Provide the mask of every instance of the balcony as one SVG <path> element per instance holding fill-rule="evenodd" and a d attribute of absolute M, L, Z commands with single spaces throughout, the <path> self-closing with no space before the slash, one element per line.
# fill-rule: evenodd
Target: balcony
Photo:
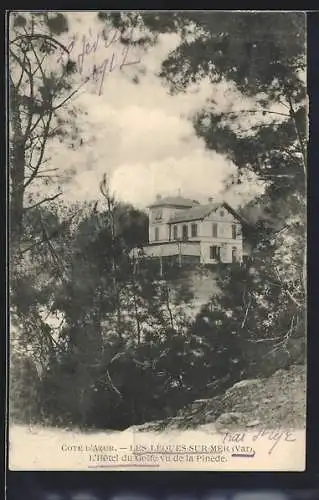
<path fill-rule="evenodd" d="M 160 243 L 156 242 L 148 245 L 143 248 L 145 256 L 150 257 L 159 257 L 180 256 L 178 255 L 200 257 L 200 242 L 184 241 L 176 241 L 174 242 L 166 242 Z"/>

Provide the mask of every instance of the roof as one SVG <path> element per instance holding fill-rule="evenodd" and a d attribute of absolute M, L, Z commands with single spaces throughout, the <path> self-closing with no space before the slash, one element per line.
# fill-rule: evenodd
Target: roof
<path fill-rule="evenodd" d="M 240 220 L 243 224 L 247 224 L 247 221 L 236 211 L 229 205 L 225 202 L 221 202 L 219 203 L 213 203 L 202 205 L 198 205 L 188 209 L 182 210 L 175 214 L 170 218 L 169 223 L 174 223 L 198 220 L 202 220 L 213 211 L 217 209 L 218 207 L 222 206 L 226 208 L 233 216 Z"/>
<path fill-rule="evenodd" d="M 247 220 L 246 214 L 243 212 L 242 208 L 234 209 L 227 203 L 226 202 L 222 205 L 226 206 L 224 207 L 245 226 L 252 226 L 252 220 L 251 222 L 248 218 Z"/>
<path fill-rule="evenodd" d="M 207 216 L 210 212 L 216 209 L 221 204 L 214 203 L 202 205 L 195 206 L 186 210 L 182 210 L 175 214 L 170 218 L 169 223 L 175 223 L 185 221 L 200 220 Z"/>
<path fill-rule="evenodd" d="M 166 197 L 158 199 L 153 203 L 149 206 L 149 208 L 154 207 L 169 206 L 190 208 L 198 205 L 200 203 L 196 200 L 189 199 L 181 196 L 171 196 L 167 197 Z"/>

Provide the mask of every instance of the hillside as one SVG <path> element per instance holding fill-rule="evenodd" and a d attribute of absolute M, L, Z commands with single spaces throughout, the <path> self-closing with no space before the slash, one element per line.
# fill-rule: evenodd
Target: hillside
<path fill-rule="evenodd" d="M 268 378 L 260 378 L 241 381 L 235 384 L 224 393 L 215 397 L 197 400 L 190 405 L 180 410 L 174 417 L 133 427 L 137 431 L 143 432 L 179 429 L 196 429 L 207 424 L 214 425 L 220 430 L 234 428 L 285 428 L 304 429 L 306 422 L 306 367 L 302 365 L 292 365 L 285 370 L 281 369 Z"/>
<path fill-rule="evenodd" d="M 180 271 L 179 277 L 175 281 L 171 282 L 171 290 L 174 295 L 174 289 L 176 290 L 181 286 L 186 288 L 192 293 L 193 297 L 190 304 L 193 310 L 193 314 L 196 315 L 203 305 L 207 304 L 209 299 L 218 292 L 218 289 L 216 281 L 216 274 L 213 268 L 206 266 L 188 266 Z"/>
<path fill-rule="evenodd" d="M 106 447 L 111 445 L 127 447 L 128 440 L 133 439 L 132 443 L 145 442 L 175 442 L 182 433 L 185 438 L 206 444 L 207 437 L 215 433 L 222 435 L 226 430 L 231 432 L 237 428 L 248 433 L 263 430 L 292 430 L 304 433 L 306 420 L 306 368 L 301 365 L 292 365 L 288 370 L 279 370 L 267 379 L 244 380 L 236 384 L 220 396 L 196 401 L 179 411 L 175 417 L 160 421 L 130 427 L 123 431 L 108 429 L 85 430 L 74 427 L 70 428 L 52 427 L 37 425 L 18 425 L 11 423 L 9 432 L 10 466 L 11 470 L 44 470 L 49 469 L 64 470 L 88 469 L 88 455 L 84 453 L 65 453 L 62 448 L 66 444 L 74 448 L 78 446 L 90 449 L 92 444 Z M 295 458 L 298 460 L 302 455 L 298 451 L 297 455 L 289 455 L 292 470 L 305 470 L 296 465 Z M 276 457 L 272 455 L 269 464 L 272 470 L 278 470 L 273 466 Z M 282 470 L 282 454 L 278 453 L 279 461 L 279 470 Z M 244 471 L 247 464 L 241 462 Z M 207 463 L 206 468 L 210 469 L 212 464 Z M 140 439 L 134 434 L 140 432 Z M 300 450 L 300 444 L 296 447 Z"/>

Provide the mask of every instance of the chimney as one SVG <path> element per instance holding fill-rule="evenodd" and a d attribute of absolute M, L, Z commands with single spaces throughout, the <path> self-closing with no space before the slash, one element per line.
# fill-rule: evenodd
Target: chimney
<path fill-rule="evenodd" d="M 213 202 L 213 198 L 211 197 L 209 197 L 208 200 L 209 203 L 212 203 Z"/>
<path fill-rule="evenodd" d="M 161 196 L 162 195 L 158 194 L 156 196 L 156 201 L 160 201 L 161 200 Z"/>

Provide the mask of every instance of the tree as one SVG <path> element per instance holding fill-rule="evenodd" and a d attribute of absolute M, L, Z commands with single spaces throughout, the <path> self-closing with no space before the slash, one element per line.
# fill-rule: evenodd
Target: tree
<path fill-rule="evenodd" d="M 305 14 L 297 12 L 284 13 L 276 12 L 196 12 L 144 13 L 135 12 L 113 14 L 99 13 L 99 19 L 104 23 L 113 25 L 123 42 L 127 43 L 128 28 L 135 29 L 137 41 L 147 49 L 157 41 L 161 33 L 177 33 L 180 37 L 180 42 L 163 63 L 159 76 L 167 82 L 172 93 L 187 92 L 190 84 L 200 82 L 204 77 L 210 81 L 212 88 L 221 83 L 236 90 L 248 102 L 247 107 L 238 106 L 236 102 L 230 102 L 227 109 L 220 110 L 213 98 L 208 100 L 205 107 L 195 116 L 194 125 L 197 134 L 204 139 L 207 147 L 227 156 L 237 167 L 237 174 L 230 180 L 230 184 L 242 182 L 247 171 L 253 172 L 264 184 L 265 192 L 257 201 L 262 208 L 261 219 L 273 232 L 274 237 L 283 227 L 286 238 L 297 239 L 299 243 L 295 248 L 299 255 L 290 253 L 292 269 L 297 262 L 301 267 L 301 282 L 305 295 L 306 279 L 305 245 L 299 242 L 301 233 L 305 242 L 306 222 L 305 193 L 307 166 L 307 110 L 305 77 L 306 65 Z M 252 125 L 245 124 L 248 118 L 254 118 Z"/>
<path fill-rule="evenodd" d="M 277 256 L 278 250 L 276 241 L 269 242 L 266 234 L 265 240 L 258 243 L 252 263 L 244 265 L 234 264 L 230 267 L 221 265 L 218 270 L 218 285 L 221 292 L 212 299 L 196 320 L 194 330 L 198 336 L 198 330 L 205 328 L 214 347 L 220 343 L 226 358 L 219 357 L 221 362 L 216 364 L 214 356 L 210 357 L 213 368 L 219 367 L 236 380 L 245 377 L 259 376 L 263 377 L 271 375 L 275 371 L 292 363 L 304 362 L 305 348 L 305 300 L 303 288 L 295 284 L 300 285 L 300 277 L 296 276 L 288 278 L 283 282 L 277 266 L 286 266 L 281 255 Z M 291 261 L 287 270 L 291 273 Z"/>
<path fill-rule="evenodd" d="M 59 337 L 59 323 L 63 322 L 63 318 L 59 312 L 54 310 L 53 306 L 56 296 L 56 291 L 61 286 L 61 282 L 65 283 L 68 277 L 72 234 L 80 216 L 78 206 L 64 207 L 51 205 L 49 206 L 41 205 L 27 212 L 24 218 L 24 237 L 31 242 L 21 251 L 22 255 L 13 255 L 11 263 L 12 271 L 10 277 L 10 338 L 11 352 L 14 356 L 18 352 L 21 357 L 23 353 L 28 354 L 37 368 L 40 377 L 50 363 L 59 355 L 61 339 Z M 82 207 L 82 217 L 86 209 Z"/>
<path fill-rule="evenodd" d="M 33 208 L 58 197 L 60 192 L 50 196 L 39 197 L 36 192 L 40 185 L 47 186 L 56 174 L 57 168 L 47 168 L 46 152 L 49 141 L 75 135 L 77 130 L 72 120 L 75 112 L 69 105 L 70 100 L 77 90 L 72 90 L 72 74 L 76 66 L 69 58 L 65 63 L 57 64 L 57 49 L 69 52 L 57 38 L 68 29 L 66 17 L 59 13 L 11 13 L 10 18 L 9 63 L 9 99 L 10 151 L 9 160 L 10 182 L 10 211 L 11 241 L 12 245 L 19 244 L 23 233 L 23 218 L 25 213 Z"/>
<path fill-rule="evenodd" d="M 247 169 L 265 183 L 265 192 L 257 201 L 262 207 L 260 220 L 255 221 L 255 247 L 252 261 L 246 265 L 218 266 L 220 293 L 208 302 L 194 321 L 187 313 L 191 293 L 182 283 L 180 287 L 174 269 L 165 269 L 163 277 L 156 274 L 153 261 L 142 257 L 136 262 L 132 257 L 132 248 L 142 248 L 147 238 L 147 216 L 132 207 L 118 202 L 110 192 L 107 176 L 101 182 L 102 205 L 74 207 L 70 210 L 44 205 L 48 197 L 26 203 L 26 192 L 44 175 L 43 160 L 48 142 L 63 133 L 65 115 L 59 116 L 72 95 L 71 82 L 72 64 L 51 75 L 49 59 L 53 57 L 58 36 L 38 34 L 40 25 L 56 33 L 66 28 L 63 15 L 15 16 L 14 28 L 17 32 L 10 45 L 15 69 L 11 74 L 12 144 L 11 181 L 13 238 L 19 244 L 22 236 L 28 239 L 28 247 L 21 249 L 13 277 L 13 306 L 18 306 L 19 349 L 31 347 L 31 363 L 22 363 L 19 356 L 14 359 L 15 376 L 22 370 L 35 380 L 36 404 L 28 410 L 37 419 L 47 419 L 51 422 L 87 426 L 122 427 L 170 414 L 196 397 L 223 390 L 243 376 L 265 375 L 263 359 L 271 352 L 290 350 L 291 339 L 303 339 L 305 290 L 302 281 L 306 158 L 305 149 L 305 88 L 301 74 L 304 69 L 304 18 L 297 13 L 193 13 L 145 14 L 136 12 L 99 15 L 102 21 L 114 27 L 115 33 L 124 44 L 132 43 L 132 29 L 141 34 L 136 42 L 147 47 L 156 42 L 160 33 L 180 33 L 180 44 L 163 63 L 161 77 L 170 83 L 172 92 L 187 91 L 189 83 L 207 77 L 213 86 L 222 81 L 233 86 L 253 104 L 242 111 L 233 106 L 221 112 L 211 99 L 194 119 L 195 130 L 205 141 L 208 147 L 228 156 L 239 169 L 234 182 L 239 182 Z M 14 377 L 14 383 L 22 403 L 31 393 Z M 243 130 L 242 117 L 254 115 L 256 123 L 247 130 Z M 48 317 L 63 318 L 58 325 L 49 324 Z"/>
<path fill-rule="evenodd" d="M 58 354 L 59 348 L 55 338 L 55 331 L 48 322 L 52 298 L 57 281 L 63 278 L 63 249 L 60 255 L 56 253 L 52 239 L 61 242 L 62 233 L 66 242 L 70 236 L 70 229 L 76 213 L 61 206 L 62 218 L 56 200 L 61 194 L 61 187 L 56 188 L 58 192 L 50 193 L 50 187 L 61 179 L 58 169 L 49 165 L 48 146 L 54 141 L 63 139 L 66 144 L 75 137 L 77 130 L 74 120 L 76 113 L 75 108 L 71 106 L 71 99 L 75 92 L 72 86 L 72 75 L 76 67 L 69 57 L 63 64 L 57 64 L 57 50 L 67 53 L 67 49 L 59 40 L 60 35 L 68 30 L 67 18 L 61 13 L 10 13 L 9 48 L 9 122 L 10 236 L 10 266 L 11 330 L 12 356 L 16 354 L 17 345 L 29 352 L 39 376 Z M 18 363 L 14 363 L 12 369 L 20 372 Z"/>
<path fill-rule="evenodd" d="M 293 165 L 299 165 L 301 172 L 306 168 L 306 115 L 305 102 L 306 94 L 304 76 L 306 66 L 305 47 L 305 14 L 296 12 L 287 13 L 273 12 L 213 12 L 207 13 L 177 12 L 149 14 L 151 13 L 100 13 L 98 18 L 109 26 L 110 22 L 118 32 L 123 43 L 127 42 L 128 28 L 135 29 L 137 42 L 144 45 L 146 49 L 157 41 L 160 34 L 173 32 L 180 34 L 180 43 L 163 62 L 160 74 L 170 85 L 171 92 L 186 92 L 190 83 L 199 81 L 204 78 L 208 78 L 213 86 L 223 81 L 235 85 L 242 95 L 253 99 L 251 108 L 238 112 L 231 102 L 228 111 L 221 113 L 214 109 L 216 104 L 213 99 L 208 100 L 206 109 L 200 112 L 195 123 L 197 132 L 204 137 L 209 147 L 230 156 L 239 168 L 247 166 L 270 178 L 267 171 L 271 162 L 274 174 L 278 176 L 287 174 L 287 169 L 281 174 L 280 167 L 280 158 L 283 168 L 288 163 L 294 176 Z M 263 125 L 253 126 L 249 138 L 241 137 L 242 130 L 233 131 L 233 126 L 246 115 L 265 115 L 273 120 L 270 126 L 263 131 Z M 273 133 L 283 120 L 285 122 L 277 139 L 277 143 L 285 147 L 273 149 L 266 139 L 274 140 Z M 260 152 L 273 154 L 272 162 L 265 161 L 260 154 L 257 159 L 253 148 L 258 143 Z M 275 103 L 282 105 L 282 112 L 272 111 L 270 106 Z M 274 160 L 279 153 L 283 154 L 274 164 Z M 289 156 L 294 157 L 291 166 Z M 293 141 L 296 147 L 291 151 Z M 208 118 L 212 121 L 207 125 Z"/>
<path fill-rule="evenodd" d="M 164 278 L 155 273 L 153 263 L 147 260 L 140 262 L 137 268 L 129 253 L 133 246 L 141 247 L 147 237 L 147 215 L 127 205 L 114 201 L 113 205 L 101 206 L 104 211 L 89 210 L 76 218 L 73 229 L 50 239 L 51 250 L 45 245 L 38 244 L 27 252 L 34 259 L 19 280 L 23 301 L 20 318 L 25 311 L 24 329 L 20 346 L 31 350 L 32 360 L 40 364 L 37 408 L 41 410 L 33 417 L 53 423 L 110 426 L 127 425 L 165 414 L 165 407 L 171 411 L 184 401 L 184 381 L 179 369 L 184 342 L 190 320 L 183 311 L 191 296 L 176 284 L 176 294 L 171 293 L 176 277 L 173 270 Z M 60 225 L 67 214 L 59 212 L 59 216 L 39 206 L 39 219 L 33 215 L 29 229 L 36 235 L 36 227 L 41 232 L 41 220 L 51 229 Z M 45 314 L 62 318 L 61 324 L 48 328 L 47 322 L 38 323 L 42 304 Z M 176 359 L 171 367 L 167 359 Z M 114 295 L 114 281 L 119 295 Z"/>

